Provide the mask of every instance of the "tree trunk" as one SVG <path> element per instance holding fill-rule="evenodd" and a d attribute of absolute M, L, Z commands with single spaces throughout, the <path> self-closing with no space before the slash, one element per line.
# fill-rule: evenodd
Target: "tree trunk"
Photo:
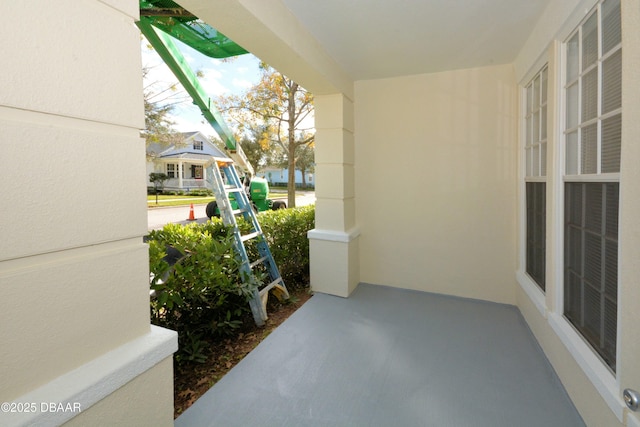
<path fill-rule="evenodd" d="M 288 182 L 287 186 L 288 190 L 288 207 L 296 207 L 295 200 L 295 145 L 291 142 L 289 146 L 288 165 Z"/>
<path fill-rule="evenodd" d="M 292 81 L 288 96 L 288 173 L 288 207 L 295 207 L 295 172 L 296 158 L 295 156 L 296 152 L 295 133 L 296 103 L 295 98 L 298 86 L 298 84 Z"/>

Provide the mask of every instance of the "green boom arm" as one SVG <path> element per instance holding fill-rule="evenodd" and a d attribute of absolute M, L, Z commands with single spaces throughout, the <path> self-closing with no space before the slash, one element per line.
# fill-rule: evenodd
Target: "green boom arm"
<path fill-rule="evenodd" d="M 197 77 L 170 36 L 154 27 L 151 18 L 141 16 L 137 24 L 142 33 L 158 54 L 174 74 L 199 108 L 206 119 L 223 141 L 227 148 L 229 154 L 235 163 L 251 175 L 254 175 L 254 171 L 232 133 L 225 123 L 220 113 L 212 103 L 211 99 L 201 86 Z"/>

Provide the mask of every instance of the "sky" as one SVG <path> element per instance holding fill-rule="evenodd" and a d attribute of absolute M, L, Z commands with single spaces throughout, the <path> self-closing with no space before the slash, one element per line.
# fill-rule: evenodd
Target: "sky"
<path fill-rule="evenodd" d="M 182 52 L 193 71 L 200 71 L 204 75 L 200 79 L 200 83 L 208 94 L 213 98 L 223 95 L 235 94 L 240 95 L 260 80 L 259 59 L 251 54 L 247 54 L 236 57 L 232 61 L 226 62 L 203 55 L 184 44 L 177 42 Z M 148 48 L 148 42 L 143 38 L 141 42 L 142 60 L 143 67 L 151 67 L 143 86 L 153 84 L 157 91 L 176 83 L 179 90 L 172 94 L 176 98 L 185 98 L 182 102 L 176 106 L 170 116 L 175 125 L 175 129 L 181 132 L 200 131 L 208 136 L 217 135 L 212 127 L 205 121 L 197 107 L 193 105 L 191 100 L 168 67 L 163 62 L 156 52 Z"/>

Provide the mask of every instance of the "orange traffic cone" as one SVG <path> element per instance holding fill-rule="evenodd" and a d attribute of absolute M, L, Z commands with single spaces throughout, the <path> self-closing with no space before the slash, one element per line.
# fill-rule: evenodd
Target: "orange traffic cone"
<path fill-rule="evenodd" d="M 190 205 L 190 209 L 189 216 L 188 220 L 192 221 L 195 220 L 194 210 L 193 203 Z"/>

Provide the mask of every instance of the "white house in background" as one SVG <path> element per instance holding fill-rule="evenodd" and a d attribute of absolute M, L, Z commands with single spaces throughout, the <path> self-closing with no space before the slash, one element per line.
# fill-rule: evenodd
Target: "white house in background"
<path fill-rule="evenodd" d="M 289 172 L 288 168 L 266 168 L 259 171 L 257 175 L 266 179 L 270 185 L 276 184 L 277 185 L 286 185 L 288 182 L 288 178 Z M 315 173 L 306 172 L 304 182 L 307 187 L 315 187 Z M 303 185 L 302 172 L 298 170 L 295 170 L 295 181 L 297 187 Z"/>
<path fill-rule="evenodd" d="M 228 157 L 224 152 L 213 144 L 210 139 L 199 131 L 182 133 L 183 141 L 179 143 L 168 146 L 160 144 L 150 144 L 147 148 L 147 186 L 154 186 L 149 180 L 149 173 L 165 173 L 170 177 L 164 184 L 164 189 L 172 189 L 187 190 L 206 187 L 206 170 L 205 165 L 212 157 Z"/>

